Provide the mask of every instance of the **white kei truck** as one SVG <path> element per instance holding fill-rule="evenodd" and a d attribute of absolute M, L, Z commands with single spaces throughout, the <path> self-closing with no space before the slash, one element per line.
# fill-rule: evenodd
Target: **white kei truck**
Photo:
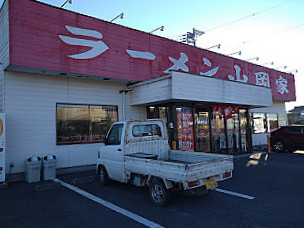
<path fill-rule="evenodd" d="M 145 186 L 149 186 L 149 196 L 152 203 L 158 206 L 164 206 L 169 202 L 171 194 L 171 190 L 178 190 L 195 193 L 202 189 L 202 194 L 207 193 L 209 189 L 217 187 L 217 182 L 227 179 L 232 177 L 233 163 L 233 157 L 228 155 L 223 155 L 189 151 L 170 150 L 165 122 L 159 119 L 152 119 L 150 120 L 132 120 L 113 123 L 106 136 L 98 152 L 97 167 L 97 173 L 102 184 L 106 185 L 109 180 L 113 180 L 125 183 L 129 183 L 140 187 Z"/>

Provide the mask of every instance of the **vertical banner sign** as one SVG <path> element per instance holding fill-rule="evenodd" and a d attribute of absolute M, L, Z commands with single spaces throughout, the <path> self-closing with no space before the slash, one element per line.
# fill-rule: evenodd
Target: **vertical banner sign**
<path fill-rule="evenodd" d="M 5 129 L 5 117 L 4 113 L 0 113 L 0 183 L 3 182 L 5 182 Z"/>
<path fill-rule="evenodd" d="M 194 150 L 194 146 L 193 129 L 193 121 L 192 112 L 190 108 L 185 107 L 181 107 L 176 109 L 177 118 L 178 134 L 179 150 Z"/>

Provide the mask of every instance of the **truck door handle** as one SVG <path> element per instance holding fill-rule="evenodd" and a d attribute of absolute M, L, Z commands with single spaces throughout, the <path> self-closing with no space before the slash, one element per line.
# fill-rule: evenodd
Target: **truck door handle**
<path fill-rule="evenodd" d="M 117 151 L 122 151 L 122 149 L 117 149 Z"/>

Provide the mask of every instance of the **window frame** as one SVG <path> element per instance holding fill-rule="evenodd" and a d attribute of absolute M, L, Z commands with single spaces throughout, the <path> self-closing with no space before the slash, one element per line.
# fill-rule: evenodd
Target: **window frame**
<path fill-rule="evenodd" d="M 118 120 L 114 122 L 118 122 L 119 120 L 119 114 L 118 105 L 111 105 L 93 104 L 75 103 L 67 103 L 57 102 L 55 108 L 56 108 L 55 119 L 55 124 L 56 128 L 55 131 L 55 136 L 56 146 L 74 145 L 81 144 L 90 144 L 99 143 L 103 143 L 103 141 L 101 142 L 95 142 L 97 141 L 91 142 L 74 142 L 58 143 L 58 134 L 57 136 L 58 128 L 57 123 L 58 105 L 81 106 L 87 106 L 90 110 L 90 107 L 96 106 L 105 107 L 111 107 L 116 109 L 116 119 Z M 105 134 L 106 137 L 107 133 L 107 131 Z M 112 125 L 112 124 L 113 123 L 109 124 Z M 91 121 L 90 122 L 91 124 Z M 110 130 L 110 127 L 109 128 Z"/>

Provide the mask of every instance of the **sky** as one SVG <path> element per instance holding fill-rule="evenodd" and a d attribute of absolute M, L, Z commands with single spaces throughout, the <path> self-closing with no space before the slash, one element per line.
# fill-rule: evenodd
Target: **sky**
<path fill-rule="evenodd" d="M 304 106 L 304 90 L 301 85 L 304 85 L 304 0 L 199 0 L 193 0 L 188 2 L 184 0 L 155 0 L 151 1 L 141 0 L 113 0 L 109 1 L 101 0 L 72 0 L 73 4 L 66 4 L 63 8 L 76 12 L 95 17 L 103 20 L 110 21 L 122 12 L 124 12 L 124 19 L 118 19 L 113 22 L 115 23 L 139 30 L 149 32 L 161 26 L 165 26 L 163 31 L 158 30 L 153 34 L 178 41 L 181 35 L 191 32 L 193 28 L 206 33 L 198 37 L 196 45 L 201 48 L 208 48 L 217 44 L 221 44 L 221 49 L 215 48 L 209 50 L 227 55 L 236 52 L 241 51 L 242 55 L 233 55 L 233 57 L 243 60 L 253 59 L 250 62 L 268 67 L 277 69 L 284 72 L 291 72 L 295 75 L 296 85 L 296 92 L 297 102 L 286 102 L 286 109 L 289 110 L 296 106 Z M 66 0 L 40 0 L 41 2 L 60 7 Z M 258 62 L 253 58 L 259 57 Z M 4 0 L 0 0 L 1 6 Z M 273 65 L 267 63 L 275 62 Z M 283 66 L 287 66 L 286 70 Z"/>

